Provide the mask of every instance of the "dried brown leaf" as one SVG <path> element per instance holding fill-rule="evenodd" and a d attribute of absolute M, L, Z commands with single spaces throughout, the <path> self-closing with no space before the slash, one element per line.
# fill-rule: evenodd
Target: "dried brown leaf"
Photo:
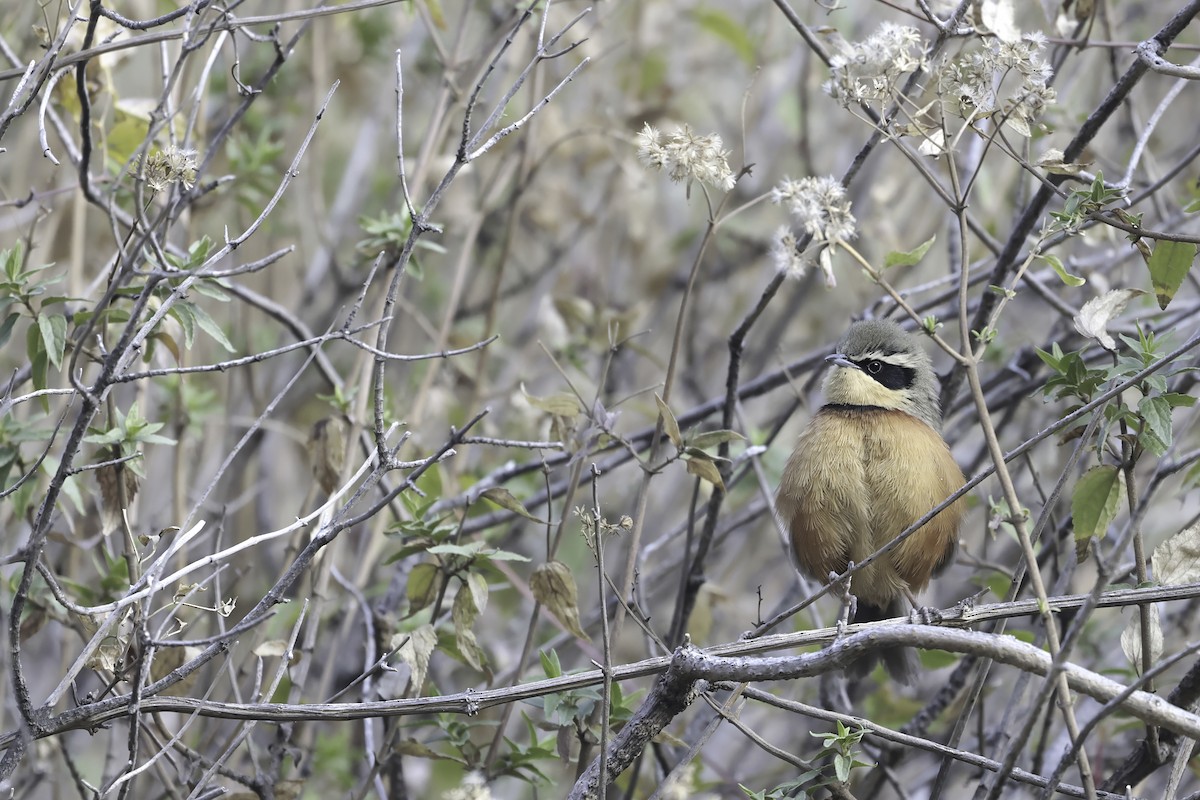
<path fill-rule="evenodd" d="M 560 561 L 551 561 L 540 565 L 536 568 L 530 580 L 530 587 L 536 600 L 546 607 L 567 630 L 577 637 L 586 640 L 590 639 L 581 626 L 578 605 L 577 586 L 570 569 Z"/>

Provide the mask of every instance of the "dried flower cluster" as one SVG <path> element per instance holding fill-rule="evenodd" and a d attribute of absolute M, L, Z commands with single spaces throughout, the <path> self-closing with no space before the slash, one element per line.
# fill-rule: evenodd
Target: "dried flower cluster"
<path fill-rule="evenodd" d="M 175 182 L 181 183 L 185 189 L 190 189 L 194 183 L 196 171 L 196 151 L 181 149 L 172 145 L 164 149 L 154 152 L 147 160 L 145 174 L 146 185 L 155 193 L 162 192 Z"/>
<path fill-rule="evenodd" d="M 881 105 L 893 99 L 897 91 L 897 82 L 903 75 L 917 71 L 925 65 L 926 57 L 925 46 L 918 29 L 884 22 L 878 30 L 864 41 L 855 43 L 839 41 L 831 60 L 832 78 L 824 84 L 823 89 L 845 107 L 851 104 Z"/>
<path fill-rule="evenodd" d="M 1031 135 L 1031 126 L 1057 97 L 1055 91 L 1049 84 L 1052 69 L 1043 56 L 1047 40 L 1039 33 L 1022 35 L 1014 28 L 1004 36 L 988 36 L 980 48 L 954 58 L 946 57 L 935 72 L 944 112 L 974 122 L 997 116 L 1011 129 L 1027 137 Z M 901 77 L 927 67 L 925 43 L 915 28 L 884 22 L 877 31 L 861 42 L 838 41 L 831 62 L 832 77 L 824 86 L 825 91 L 845 106 L 863 104 L 879 107 L 899 98 Z M 928 139 L 921 152 L 940 154 L 942 137 L 940 123 L 917 122 L 905 132 L 919 132 Z"/>
<path fill-rule="evenodd" d="M 726 192 L 733 188 L 735 179 L 727 160 L 729 152 L 724 150 L 721 136 L 714 134 L 701 136 L 694 133 L 688 125 L 679 126 L 673 134 L 665 135 L 647 123 L 637 137 L 639 161 L 648 168 L 666 172 L 674 182 L 696 180 Z"/>
<path fill-rule="evenodd" d="M 477 771 L 470 771 L 464 775 L 459 786 L 446 791 L 443 795 L 444 800 L 491 800 L 492 795 L 483 774 Z"/>
<path fill-rule="evenodd" d="M 799 248 L 800 241 L 790 229 L 782 228 L 777 234 L 772 250 L 776 269 L 792 277 L 801 277 L 814 262 L 820 267 L 825 277 L 826 285 L 831 288 L 837 284 L 832 267 L 831 245 L 851 240 L 856 234 L 856 221 L 850 210 L 850 205 L 844 186 L 832 177 L 808 177 L 798 180 L 786 179 L 771 191 L 771 202 L 783 205 L 811 239 L 809 246 L 801 252 Z"/>
<path fill-rule="evenodd" d="M 1007 126 L 1026 137 L 1031 136 L 1030 125 L 1056 97 L 1055 90 L 1048 85 L 1052 69 L 1043 57 L 1046 41 L 1042 34 L 1028 34 L 1015 41 L 989 40 L 982 51 L 972 53 L 954 60 L 947 60 L 938 71 L 938 83 L 942 96 L 948 100 L 946 110 L 967 119 L 977 120 L 1000 115 Z M 1020 78 L 1019 85 L 1005 79 L 1014 74 Z"/>

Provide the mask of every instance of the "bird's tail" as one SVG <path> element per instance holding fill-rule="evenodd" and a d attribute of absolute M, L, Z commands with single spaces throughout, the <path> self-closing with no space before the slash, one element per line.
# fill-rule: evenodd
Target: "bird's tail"
<path fill-rule="evenodd" d="M 851 663 L 847 668 L 847 673 L 853 680 L 860 680 L 868 675 L 880 660 L 891 677 L 898 682 L 905 685 L 912 685 L 919 669 L 919 661 L 915 651 L 910 648 L 893 646 L 877 649 Z M 902 616 L 907 612 L 903 598 L 899 598 L 882 607 L 859 601 L 852 622 L 870 622 Z"/>

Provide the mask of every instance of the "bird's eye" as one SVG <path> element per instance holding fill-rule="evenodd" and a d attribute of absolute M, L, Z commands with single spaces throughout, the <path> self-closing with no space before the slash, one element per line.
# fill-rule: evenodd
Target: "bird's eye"
<path fill-rule="evenodd" d="M 874 375 L 878 374 L 882 370 L 882 363 L 876 360 L 872 360 L 868 361 L 866 366 L 867 370 L 870 374 Z"/>

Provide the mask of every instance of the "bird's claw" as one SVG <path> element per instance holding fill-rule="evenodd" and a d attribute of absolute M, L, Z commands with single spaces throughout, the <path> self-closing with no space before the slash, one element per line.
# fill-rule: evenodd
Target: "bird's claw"
<path fill-rule="evenodd" d="M 849 592 L 849 587 L 850 577 L 843 579 L 841 573 L 834 571 L 830 571 L 827 576 L 827 582 L 830 586 L 831 590 L 840 598 L 844 598 Z"/>
<path fill-rule="evenodd" d="M 909 617 L 911 624 L 933 625 L 941 622 L 945 618 L 941 611 L 934 607 L 924 606 L 922 607 L 914 608 Z"/>
<path fill-rule="evenodd" d="M 844 632 L 845 628 L 849 621 L 854 619 L 857 611 L 857 599 L 850 589 L 850 576 L 843 578 L 839 573 L 831 571 L 828 576 L 828 581 L 832 592 L 840 599 L 842 607 L 837 624 L 837 629 L 839 638 Z M 853 568 L 853 562 L 849 562 L 847 569 Z"/>

